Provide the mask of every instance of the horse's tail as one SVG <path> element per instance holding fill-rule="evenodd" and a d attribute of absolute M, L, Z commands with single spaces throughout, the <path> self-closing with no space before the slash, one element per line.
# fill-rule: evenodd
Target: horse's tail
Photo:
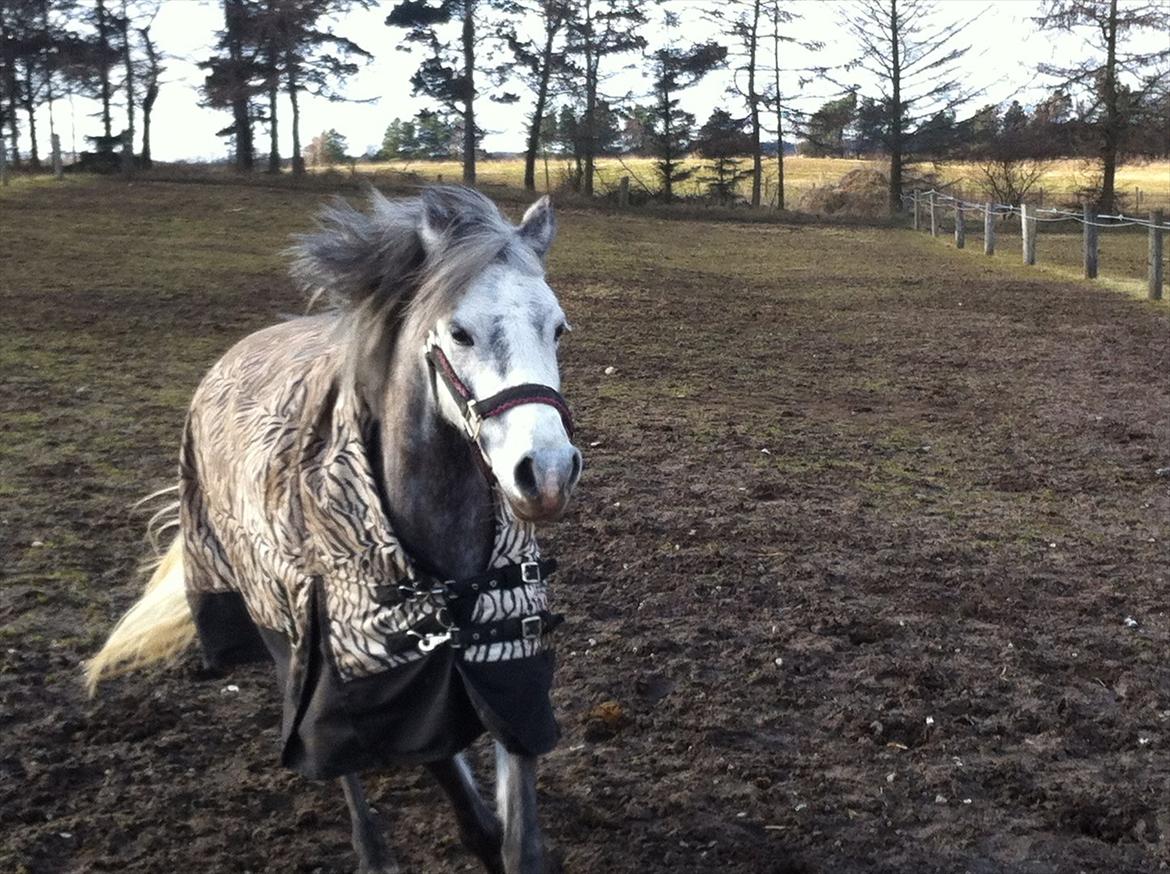
<path fill-rule="evenodd" d="M 195 639 L 195 627 L 186 597 L 183 561 L 183 539 L 179 534 L 156 565 L 141 597 L 117 623 L 100 651 L 83 666 L 88 693 L 93 695 L 99 682 L 104 679 L 132 671 L 156 662 L 175 660 Z"/>

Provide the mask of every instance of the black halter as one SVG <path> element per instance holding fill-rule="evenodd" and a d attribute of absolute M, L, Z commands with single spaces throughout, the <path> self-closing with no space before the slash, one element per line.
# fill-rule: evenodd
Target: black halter
<path fill-rule="evenodd" d="M 536 403 L 552 406 L 559 414 L 569 438 L 574 434 L 571 412 L 563 396 L 550 386 L 528 383 L 508 387 L 486 398 L 476 399 L 466 384 L 461 380 L 438 343 L 438 337 L 433 333 L 427 338 L 426 357 L 433 373 L 439 376 L 460 410 L 466 432 L 470 440 L 478 445 L 487 462 L 487 458 L 479 441 L 480 428 L 484 420 L 501 414 L 520 405 Z"/>

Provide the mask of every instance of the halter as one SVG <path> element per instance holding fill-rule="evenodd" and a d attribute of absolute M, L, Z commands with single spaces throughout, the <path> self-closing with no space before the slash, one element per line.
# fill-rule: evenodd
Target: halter
<path fill-rule="evenodd" d="M 486 398 L 476 399 L 466 383 L 460 378 L 439 344 L 437 333 L 432 331 L 428 336 L 425 347 L 425 355 L 432 372 L 439 376 L 460 411 L 465 431 L 469 439 L 478 446 L 490 472 L 490 461 L 479 439 L 481 426 L 484 420 L 501 415 L 506 411 L 525 404 L 537 403 L 553 407 L 558 413 L 568 436 L 572 439 L 573 425 L 570 409 L 563 396 L 552 387 L 540 384 L 528 383 L 508 387 Z"/>

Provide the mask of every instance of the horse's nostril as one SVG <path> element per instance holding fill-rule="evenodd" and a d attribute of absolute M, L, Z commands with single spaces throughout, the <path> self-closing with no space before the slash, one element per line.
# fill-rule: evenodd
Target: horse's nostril
<path fill-rule="evenodd" d="M 575 485 L 579 478 L 582 467 L 582 457 L 580 451 L 574 451 L 572 461 L 571 471 L 569 481 L 570 486 Z"/>
<path fill-rule="evenodd" d="M 532 456 L 525 456 L 516 466 L 514 476 L 517 487 L 526 497 L 533 498 L 538 497 L 538 492 Z"/>

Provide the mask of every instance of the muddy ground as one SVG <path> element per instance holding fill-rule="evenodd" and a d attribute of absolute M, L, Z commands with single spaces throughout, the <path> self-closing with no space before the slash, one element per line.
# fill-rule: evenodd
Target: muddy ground
<path fill-rule="evenodd" d="M 564 347 L 565 389 L 576 409 L 588 467 L 574 511 L 545 536 L 562 565 L 554 597 L 569 620 L 562 630 L 556 703 L 565 738 L 542 765 L 543 819 L 570 872 L 1027 872 L 1154 872 L 1170 865 L 1170 524 L 1170 398 L 1170 310 L 1083 283 L 1061 282 L 900 230 L 663 221 L 567 212 L 550 274 L 576 329 Z M 203 371 L 236 337 L 301 307 L 276 254 L 293 230 L 305 228 L 318 194 L 218 186 L 74 182 L 4 194 L 0 221 L 0 872 L 351 872 L 345 805 L 335 785 L 304 782 L 275 764 L 278 703 L 267 669 L 209 677 L 193 654 L 176 668 L 114 681 L 92 702 L 83 697 L 76 668 L 134 596 L 145 519 L 130 502 L 171 481 L 185 402 Z M 473 871 L 439 793 L 422 773 L 406 770 L 371 777 L 372 795 L 408 871 Z M 611 737 L 585 732 L 588 711 L 613 699 L 628 719 Z"/>

